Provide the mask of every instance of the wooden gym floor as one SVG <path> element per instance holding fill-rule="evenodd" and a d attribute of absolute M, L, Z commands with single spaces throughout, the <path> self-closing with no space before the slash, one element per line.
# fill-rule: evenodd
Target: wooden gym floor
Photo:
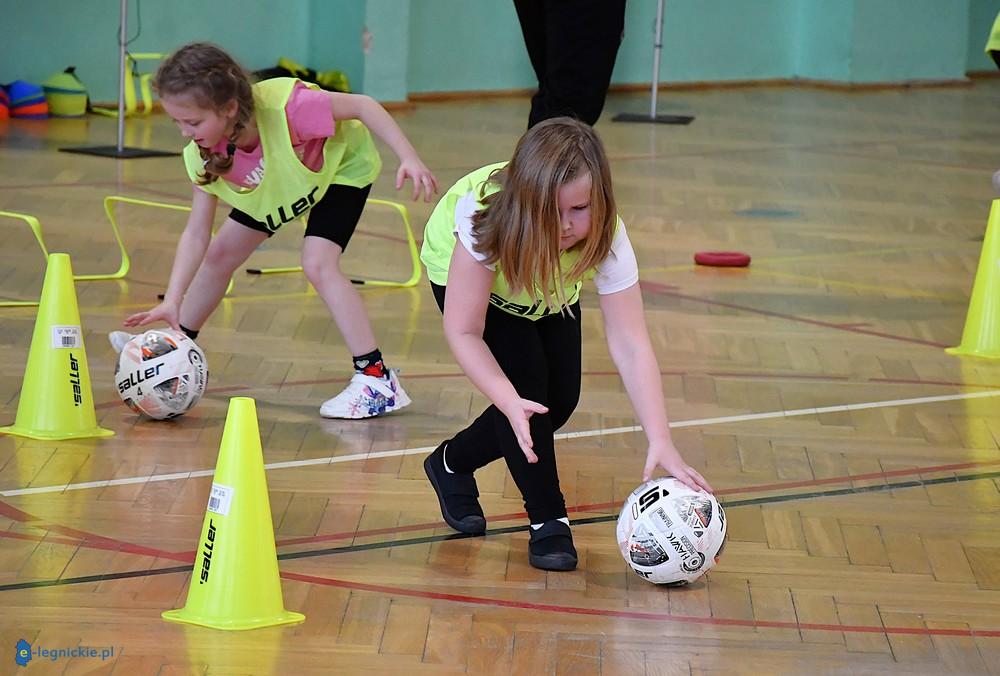
<path fill-rule="evenodd" d="M 234 289 L 202 332 L 211 372 L 210 392 L 191 414 L 168 424 L 139 419 L 120 403 L 112 382 L 114 356 L 104 337 L 129 313 L 152 306 L 166 282 L 184 213 L 125 204 L 119 212 L 133 268 L 125 280 L 76 283 L 99 422 L 117 433 L 107 439 L 47 443 L 0 435 L 0 673 L 15 673 L 14 644 L 21 638 L 44 648 L 116 647 L 115 660 L 82 657 L 29 664 L 32 673 L 99 674 L 478 673 L 555 674 L 1000 674 L 1000 362 L 945 354 L 960 340 L 1000 161 L 1000 80 L 981 80 L 971 87 L 850 93 L 812 89 L 759 88 L 673 93 L 661 98 L 661 110 L 697 115 L 690 127 L 613 124 L 614 112 L 646 110 L 645 95 L 612 95 L 599 128 L 610 153 L 621 212 L 638 251 L 646 306 L 678 445 L 715 486 L 729 516 L 728 547 L 718 568 L 690 588 L 659 589 L 631 574 L 617 551 L 613 526 L 621 501 L 638 483 L 645 451 L 628 400 L 607 354 L 592 289 L 585 294 L 584 395 L 557 448 L 580 559 L 576 572 L 547 574 L 529 567 L 520 496 L 500 462 L 478 476 L 491 531 L 483 538 L 452 538 L 420 466 L 426 451 L 476 416 L 485 402 L 460 373 L 443 340 L 440 317 L 425 281 L 410 290 L 362 290 L 388 363 L 402 369 L 413 407 L 381 420 L 345 422 L 320 419 L 316 408 L 347 382 L 349 358 L 326 310 L 300 274 L 236 277 Z M 159 613 L 183 604 L 230 396 L 256 398 L 266 463 L 284 463 L 267 471 L 285 605 L 308 616 L 301 625 L 231 633 L 165 623 Z M 178 158 L 117 161 L 56 152 L 61 146 L 114 143 L 114 120 L 95 118 L 9 123 L 0 137 L 0 209 L 37 215 L 51 250 L 70 252 L 77 275 L 115 270 L 119 261 L 101 201 L 111 194 L 184 205 L 191 193 Z M 395 116 L 444 187 L 472 168 L 507 157 L 528 116 L 526 99 L 423 103 Z M 371 207 L 346 255 L 356 276 L 406 279 L 410 270 L 402 227 L 393 209 Z M 13 422 L 35 317 L 35 308 L 0 308 L 0 423 Z M 4 219 L 0 299 L 37 299 L 45 266 L 25 224 Z M 178 150 L 182 142 L 168 118 L 130 119 L 127 144 Z M 290 225 L 250 260 L 254 266 L 296 266 L 300 230 Z M 695 268 L 694 251 L 740 249 L 755 257 L 747 270 Z M 389 152 L 373 197 L 406 200 L 391 187 L 396 161 Z M 408 203 L 418 239 L 431 205 Z"/>

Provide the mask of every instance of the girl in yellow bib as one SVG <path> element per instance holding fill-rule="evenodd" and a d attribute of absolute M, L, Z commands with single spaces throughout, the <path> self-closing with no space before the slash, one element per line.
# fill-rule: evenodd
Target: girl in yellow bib
<path fill-rule="evenodd" d="M 242 68 L 222 49 L 206 43 L 191 43 L 165 59 L 154 79 L 164 109 L 191 142 L 184 150 L 185 166 L 194 186 L 191 213 L 179 243 L 164 301 L 153 309 L 130 316 L 124 324 L 131 328 L 162 320 L 194 338 L 222 298 L 232 274 L 260 244 L 284 224 L 308 214 L 302 254 L 302 269 L 329 309 L 353 357 L 355 373 L 346 390 L 321 405 L 321 416 L 337 418 L 365 418 L 397 410 L 411 403 L 394 372 L 386 368 L 360 296 L 340 269 L 340 259 L 359 220 L 372 184 L 382 165 L 368 129 L 388 144 L 400 159 L 395 181 L 398 190 L 407 178 L 413 180 L 413 199 L 422 194 L 427 202 L 437 190 L 437 181 L 387 112 L 371 97 L 322 91 L 290 77 L 268 80 L 252 85 Z M 213 238 L 211 229 L 219 199 L 233 208 Z M 117 331 L 110 337 L 117 348 L 132 336 Z"/>
<path fill-rule="evenodd" d="M 421 255 L 444 318 L 444 334 L 462 370 L 493 403 L 475 422 L 439 446 L 423 463 L 447 523 L 460 532 L 481 533 L 487 528 L 473 472 L 502 456 L 523 496 L 530 523 L 529 563 L 545 570 L 572 570 L 578 563 L 563 497 L 559 487 L 553 433 L 568 420 L 579 400 L 581 376 L 581 314 L 579 294 L 583 279 L 592 277 L 597 288 L 609 348 L 649 442 L 643 480 L 660 467 L 694 489 L 712 490 L 701 474 L 686 464 L 671 440 L 658 366 L 645 323 L 636 260 L 624 225 L 617 215 L 606 154 L 593 128 L 564 116 L 539 123 L 521 138 L 509 163 L 486 166 L 460 179 L 441 199 L 427 223 Z"/>

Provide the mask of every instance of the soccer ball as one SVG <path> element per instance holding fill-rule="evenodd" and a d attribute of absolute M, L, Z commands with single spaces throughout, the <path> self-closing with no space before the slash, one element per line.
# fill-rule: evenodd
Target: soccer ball
<path fill-rule="evenodd" d="M 115 380 L 118 392 L 126 406 L 134 411 L 159 420 L 177 417 L 191 409 L 201 398 L 206 388 L 208 372 L 204 353 L 191 339 L 181 332 L 170 329 L 155 329 L 134 337 L 122 348 L 115 370 Z"/>
<path fill-rule="evenodd" d="M 725 543 L 726 525 L 724 510 L 712 494 L 694 491 L 670 476 L 646 482 L 631 493 L 625 502 L 617 523 L 617 538 L 622 555 L 631 568 L 641 577 L 656 584 L 680 585 L 692 582 L 712 568 L 717 562 Z"/>

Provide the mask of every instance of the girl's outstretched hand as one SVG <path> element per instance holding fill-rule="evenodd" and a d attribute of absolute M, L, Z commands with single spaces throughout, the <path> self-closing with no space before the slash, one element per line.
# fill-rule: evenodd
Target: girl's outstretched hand
<path fill-rule="evenodd" d="M 529 419 L 535 413 L 545 413 L 549 411 L 547 407 L 534 401 L 518 398 L 509 405 L 503 407 L 497 406 L 508 419 L 520 447 L 524 453 L 529 463 L 535 463 L 539 460 L 533 451 L 533 443 L 531 435 Z"/>
<path fill-rule="evenodd" d="M 423 192 L 425 202 L 431 202 L 432 198 L 438 191 L 437 179 L 423 163 L 419 158 L 414 157 L 401 160 L 396 177 L 396 189 L 398 190 L 402 188 L 407 178 L 413 179 L 413 200 L 417 200 Z"/>
<path fill-rule="evenodd" d="M 180 330 L 179 319 L 179 307 L 174 303 L 165 301 L 150 310 L 134 314 L 128 317 L 124 322 L 124 326 L 129 327 L 134 327 L 143 326 L 156 321 L 163 321 L 170 325 L 174 330 Z"/>
<path fill-rule="evenodd" d="M 652 477 L 654 470 L 659 467 L 665 470 L 669 474 L 693 490 L 713 492 L 712 488 L 700 474 L 686 463 L 672 443 L 664 443 L 660 444 L 651 444 L 648 451 L 647 460 L 643 472 L 643 481 L 649 481 Z"/>

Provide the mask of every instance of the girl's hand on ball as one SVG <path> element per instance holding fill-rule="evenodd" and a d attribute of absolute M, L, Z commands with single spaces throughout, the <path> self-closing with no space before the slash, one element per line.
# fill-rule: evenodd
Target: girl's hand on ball
<path fill-rule="evenodd" d="M 695 470 L 685 462 L 671 442 L 650 444 L 643 473 L 643 481 L 649 481 L 657 467 L 662 468 L 669 474 L 693 490 L 705 491 L 710 493 L 714 492 L 709 483 Z"/>
<path fill-rule="evenodd" d="M 164 321 L 174 329 L 180 331 L 179 318 L 179 307 L 174 303 L 165 301 L 150 310 L 134 314 L 128 317 L 124 322 L 124 326 L 129 327 L 134 327 L 143 326 L 156 321 Z"/>

